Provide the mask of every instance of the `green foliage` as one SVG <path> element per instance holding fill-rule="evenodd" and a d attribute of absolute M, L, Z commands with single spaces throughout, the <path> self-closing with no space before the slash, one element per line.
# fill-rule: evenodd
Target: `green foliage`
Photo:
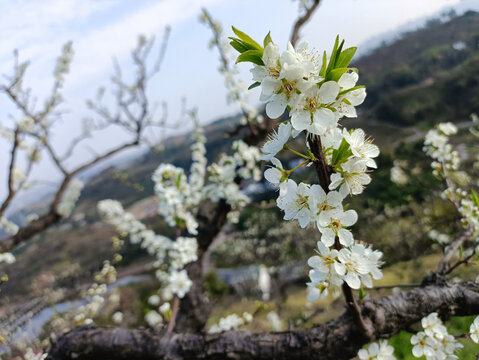
<path fill-rule="evenodd" d="M 225 295 L 229 292 L 228 284 L 221 280 L 217 275 L 216 271 L 212 271 L 204 276 L 203 281 L 203 285 L 205 290 L 210 296 L 219 297 Z"/>

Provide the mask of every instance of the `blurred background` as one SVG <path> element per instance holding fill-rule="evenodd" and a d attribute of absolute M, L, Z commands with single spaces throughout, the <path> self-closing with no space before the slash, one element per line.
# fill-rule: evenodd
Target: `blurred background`
<path fill-rule="evenodd" d="M 205 127 L 207 155 L 210 162 L 229 149 L 232 141 L 224 135 L 236 127 L 241 118 L 237 103 L 227 101 L 228 91 L 219 72 L 219 52 L 210 46 L 212 31 L 198 20 L 205 6 L 213 18 L 222 23 L 225 36 L 231 36 L 231 24 L 259 40 L 269 31 L 280 48 L 286 47 L 301 1 L 270 1 L 178 0 L 121 2 L 109 0 L 46 0 L 41 2 L 19 1 L 2 4 L 0 19 L 0 74 L 11 74 L 16 48 L 20 59 L 31 61 L 25 79 L 40 104 L 51 90 L 55 62 L 64 43 L 73 41 L 74 58 L 64 84 L 62 114 L 52 133 L 52 142 L 62 153 L 82 130 L 83 119 L 94 116 L 85 101 L 94 97 L 99 87 L 106 86 L 105 103 L 115 104 L 107 86 L 113 72 L 112 57 L 124 69 L 126 78 L 135 76 L 130 56 L 140 34 L 157 39 L 152 53 L 157 53 L 168 25 L 171 29 L 160 72 L 150 81 L 147 94 L 168 126 L 150 134 L 155 147 L 143 146 L 122 153 L 79 174 L 85 186 L 73 215 L 14 250 L 18 261 L 10 265 L 0 264 L 0 273 L 10 276 L 0 291 L 0 324 L 13 332 L 17 342 L 47 338 L 60 314 L 82 305 L 84 292 L 106 259 L 112 256 L 111 239 L 115 230 L 101 221 L 96 209 L 97 201 L 114 198 L 157 233 L 168 235 L 171 230 L 155 213 L 151 174 L 162 161 L 186 168 L 190 167 L 191 122 L 184 120 L 184 107 L 196 107 L 199 120 Z M 345 127 L 362 127 L 382 150 L 368 190 L 350 204 L 361 215 L 353 230 L 358 238 L 384 252 L 384 278 L 374 284 L 381 286 L 376 295 L 393 291 L 387 286 L 420 282 L 441 257 L 441 244 L 450 241 L 458 231 L 454 207 L 438 196 L 444 185 L 431 174 L 430 161 L 422 151 L 424 134 L 438 122 L 454 122 L 461 131 L 453 138 L 470 178 L 477 179 L 477 138 L 468 130 L 473 124 L 470 114 L 479 113 L 479 0 L 322 0 L 319 8 L 300 33 L 318 53 L 331 48 L 337 34 L 346 40 L 346 46 L 359 46 L 352 65 L 359 69 L 359 83 L 365 85 L 368 95 L 364 104 L 359 107 L 358 118 L 344 120 Z M 245 208 L 237 224 L 228 225 L 204 259 L 205 285 L 215 309 L 210 324 L 230 313 L 255 313 L 255 331 L 308 326 L 334 317 L 344 310 L 342 302 L 330 297 L 313 305 L 306 302 L 307 260 L 315 246 L 317 230 L 312 227 L 298 233 L 296 223 L 282 221 L 282 214 L 275 206 Z M 149 256 L 136 245 L 126 244 L 121 252 L 123 259 L 118 266 L 118 281 L 108 289 L 119 300 L 101 313 L 96 322 L 111 325 L 113 312 L 122 312 L 121 326 L 145 326 L 145 314 L 153 307 L 147 302 L 157 287 Z M 19 226 L 26 223 L 29 214 L 44 212 L 52 195 L 51 186 L 58 182 L 61 175 L 46 155 L 32 173 L 36 185 L 16 198 L 6 215 Z M 81 164 L 95 152 L 108 151 L 117 140 L 128 139 L 129 134 L 114 128 L 99 132 L 78 148 L 68 165 Z M 277 194 L 263 181 L 245 189 L 257 203 L 267 205 Z M 0 138 L 0 199 L 7 194 L 8 142 Z M 0 95 L 0 123 L 8 127 L 18 116 L 18 111 L 8 98 Z M 398 351 L 410 354 L 409 335 L 400 333 L 395 339 Z M 251 81 L 248 65 L 238 64 L 238 75 L 247 85 Z M 470 279 L 479 269 L 474 265 L 463 268 L 456 276 Z M 250 93 L 250 105 L 260 107 L 256 89 Z M 299 175 L 304 179 L 314 179 L 314 174 L 306 170 Z M 478 349 L 469 344 L 463 354 L 477 353 Z M 449 326 L 461 329 L 461 319 Z"/>

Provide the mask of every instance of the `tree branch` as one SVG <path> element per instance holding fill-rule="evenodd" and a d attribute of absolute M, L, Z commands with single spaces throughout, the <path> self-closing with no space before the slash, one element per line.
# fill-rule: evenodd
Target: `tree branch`
<path fill-rule="evenodd" d="M 165 329 L 158 331 L 140 329 L 136 330 L 113 328 L 103 328 L 91 326 L 77 328 L 54 341 L 47 360 L 63 360 L 74 359 L 79 360 L 102 359 L 149 360 L 191 358 L 212 359 L 292 359 L 316 358 L 340 360 L 354 357 L 360 348 L 371 340 L 359 333 L 348 311 L 341 316 L 311 329 L 275 333 L 227 332 L 216 335 L 186 334 L 167 334 Z M 471 281 L 458 284 L 442 286 L 432 285 L 389 296 L 376 301 L 366 300 L 361 308 L 362 313 L 374 326 L 374 339 L 388 338 L 407 328 L 435 310 L 445 316 L 457 316 L 474 315 L 479 313 L 479 285 Z"/>
<path fill-rule="evenodd" d="M 301 29 L 304 25 L 309 20 L 316 9 L 319 5 L 321 0 L 314 0 L 312 5 L 308 8 L 306 10 L 305 14 L 297 19 L 293 27 L 292 33 L 291 34 L 290 41 L 293 46 L 295 46 L 295 45 L 299 39 L 299 33 Z"/>

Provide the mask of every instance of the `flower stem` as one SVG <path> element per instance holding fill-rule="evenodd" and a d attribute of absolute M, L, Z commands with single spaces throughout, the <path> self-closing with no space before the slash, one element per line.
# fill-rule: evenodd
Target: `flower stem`
<path fill-rule="evenodd" d="M 289 147 L 289 146 L 285 144 L 283 148 L 283 149 L 291 152 L 296 155 L 308 160 L 312 160 L 308 156 L 300 153 L 290 148 Z"/>
<path fill-rule="evenodd" d="M 174 296 L 172 311 L 172 315 L 169 323 L 168 326 L 167 332 L 170 333 L 172 332 L 175 326 L 176 319 L 179 308 L 179 299 L 177 295 Z"/>
<path fill-rule="evenodd" d="M 311 163 L 311 159 L 308 159 L 306 160 L 298 165 L 299 166 L 294 167 L 293 169 L 287 170 L 289 176 L 289 174 L 290 174 L 301 167 L 309 163 L 310 161 Z"/>

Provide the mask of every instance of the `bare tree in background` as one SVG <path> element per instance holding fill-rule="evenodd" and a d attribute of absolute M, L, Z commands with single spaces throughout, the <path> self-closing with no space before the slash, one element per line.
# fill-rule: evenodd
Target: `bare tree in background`
<path fill-rule="evenodd" d="M 67 43 L 63 48 L 61 56 L 57 59 L 54 74 L 54 83 L 50 94 L 40 107 L 32 94 L 32 90 L 24 85 L 25 74 L 28 67 L 28 62 L 20 62 L 18 52 L 15 52 L 15 61 L 12 75 L 7 78 L 7 83 L 0 86 L 0 92 L 19 110 L 20 116 L 14 119 L 10 128 L 0 126 L 0 134 L 10 142 L 11 148 L 7 161 L 7 195 L 0 205 L 0 219 L 10 233 L 8 237 L 0 240 L 0 254 L 11 251 L 18 245 L 55 224 L 70 213 L 75 199 L 70 199 L 69 192 L 77 193 L 81 185 L 75 184 L 74 179 L 85 171 L 123 151 L 152 141 L 146 135 L 151 128 L 164 128 L 166 124 L 166 110 L 161 116 L 156 114 L 157 104 L 151 104 L 147 95 L 147 89 L 149 82 L 159 71 L 165 55 L 170 29 L 166 28 L 153 67 L 146 64 L 153 55 L 155 40 L 140 36 L 136 47 L 131 54 L 135 70 L 133 81 L 125 81 L 118 61 L 114 62 L 114 74 L 112 79 L 114 106 L 104 104 L 104 88 L 99 89 L 95 100 L 87 100 L 87 105 L 94 112 L 94 117 L 83 120 L 83 132 L 78 136 L 72 138 L 68 147 L 60 154 L 53 142 L 56 123 L 60 121 L 64 114 L 60 108 L 63 102 L 62 90 L 73 55 L 72 43 Z M 47 211 L 32 218 L 29 223 L 18 228 L 6 219 L 6 212 L 17 196 L 35 182 L 29 183 L 32 171 L 43 155 L 48 156 L 61 176 Z M 114 127 L 123 130 L 130 139 L 121 143 L 109 138 L 104 142 L 112 145 L 111 149 L 99 154 L 94 153 L 89 160 L 80 165 L 72 166 L 73 159 L 79 147 L 85 140 L 94 137 L 96 133 Z M 23 168 L 20 157 L 23 153 L 26 158 Z"/>

